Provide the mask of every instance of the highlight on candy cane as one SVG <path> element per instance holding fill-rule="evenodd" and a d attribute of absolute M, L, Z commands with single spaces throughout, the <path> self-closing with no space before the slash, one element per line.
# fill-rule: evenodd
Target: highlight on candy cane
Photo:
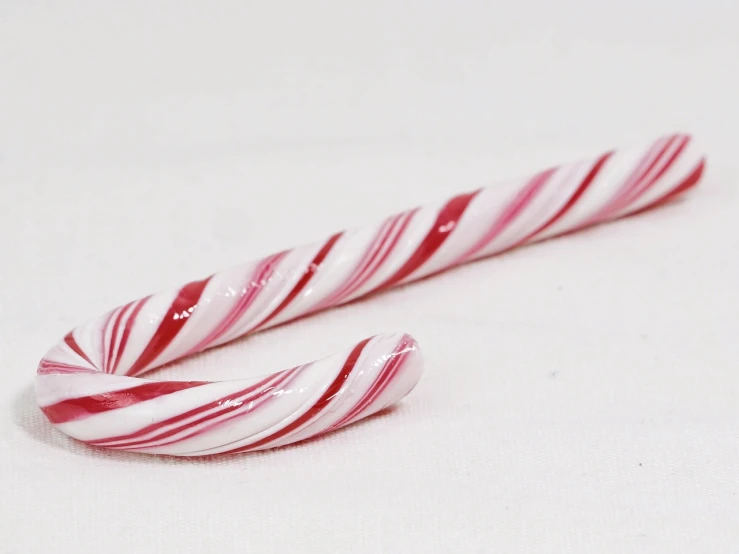
<path fill-rule="evenodd" d="M 351 424 L 401 400 L 413 389 L 422 374 L 422 358 L 416 341 L 405 333 L 379 335 L 359 342 L 343 353 L 260 377 L 218 382 L 153 381 L 137 377 L 150 369 L 264 329 L 471 261 L 639 212 L 666 203 L 699 183 L 706 159 L 687 134 L 663 136 L 642 147 L 619 150 L 545 170 L 525 178 L 511 180 L 388 217 L 377 224 L 340 232 L 316 243 L 293 248 L 121 306 L 69 332 L 39 363 L 36 380 L 37 402 L 51 423 L 67 435 L 90 445 L 146 453 L 193 456 L 252 451 L 283 446 Z"/>

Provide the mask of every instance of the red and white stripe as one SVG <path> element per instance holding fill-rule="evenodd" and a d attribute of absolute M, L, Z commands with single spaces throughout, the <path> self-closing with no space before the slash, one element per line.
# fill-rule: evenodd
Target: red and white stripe
<path fill-rule="evenodd" d="M 122 306 L 70 332 L 40 362 L 36 384 L 39 405 L 52 423 L 68 435 L 90 444 L 140 452 L 192 456 L 265 449 L 292 443 L 351 423 L 402 399 L 417 384 L 423 367 L 416 341 L 404 334 L 381 335 L 362 341 L 345 353 L 260 378 L 220 382 L 157 382 L 136 377 L 149 369 L 263 329 L 470 261 L 638 212 L 666 202 L 699 183 L 706 160 L 687 135 L 677 134 L 660 138 L 644 148 L 620 150 L 458 196 L 444 202 L 394 215 L 376 225 L 340 232 L 320 242 L 291 249 Z"/>

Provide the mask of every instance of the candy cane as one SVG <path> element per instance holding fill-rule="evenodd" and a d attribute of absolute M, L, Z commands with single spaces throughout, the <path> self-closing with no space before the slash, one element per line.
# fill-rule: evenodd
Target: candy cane
<path fill-rule="evenodd" d="M 595 158 L 545 170 L 531 177 L 463 194 L 443 202 L 393 215 L 377 225 L 340 232 L 321 242 L 295 248 L 129 303 L 69 332 L 40 362 L 36 382 L 37 400 L 46 417 L 61 431 L 87 444 L 139 452 L 191 456 L 250 451 L 282 446 L 342 427 L 379 411 L 406 396 L 420 379 L 423 365 L 416 341 L 406 334 L 384 334 L 364 340 L 345 352 L 263 377 L 217 382 L 160 382 L 136 377 L 149 369 L 263 329 L 470 261 L 506 251 L 519 245 L 556 236 L 662 204 L 699 183 L 706 161 L 687 135 L 662 136 L 645 148 L 609 152 Z"/>

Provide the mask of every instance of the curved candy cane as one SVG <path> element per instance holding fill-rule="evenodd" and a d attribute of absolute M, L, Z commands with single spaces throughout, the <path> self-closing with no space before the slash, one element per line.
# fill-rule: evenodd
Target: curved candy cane
<path fill-rule="evenodd" d="M 362 341 L 346 352 L 263 377 L 217 382 L 160 382 L 135 377 L 150 369 L 239 337 L 473 260 L 640 211 L 663 203 L 698 184 L 706 161 L 685 134 L 661 137 L 645 148 L 609 152 L 595 158 L 549 169 L 527 178 L 463 194 L 446 201 L 394 215 L 376 225 L 337 233 L 321 242 L 295 248 L 126 304 L 70 332 L 41 360 L 36 381 L 38 404 L 51 422 L 64 433 L 91 445 L 141 452 L 189 456 L 257 450 L 285 445 L 347 425 L 393 404 L 410 392 L 420 378 L 423 363 L 416 342 L 406 334 L 379 335 Z"/>

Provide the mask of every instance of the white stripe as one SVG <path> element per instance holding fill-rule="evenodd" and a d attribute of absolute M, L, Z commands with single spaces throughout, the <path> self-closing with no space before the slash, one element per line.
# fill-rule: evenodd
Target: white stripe
<path fill-rule="evenodd" d="M 106 375 L 102 373 L 78 373 L 76 374 L 40 374 L 36 376 L 35 384 L 38 403 L 43 407 L 48 406 L 66 400 L 101 394 L 127 389 L 141 385 L 144 381 L 136 378 Z"/>

